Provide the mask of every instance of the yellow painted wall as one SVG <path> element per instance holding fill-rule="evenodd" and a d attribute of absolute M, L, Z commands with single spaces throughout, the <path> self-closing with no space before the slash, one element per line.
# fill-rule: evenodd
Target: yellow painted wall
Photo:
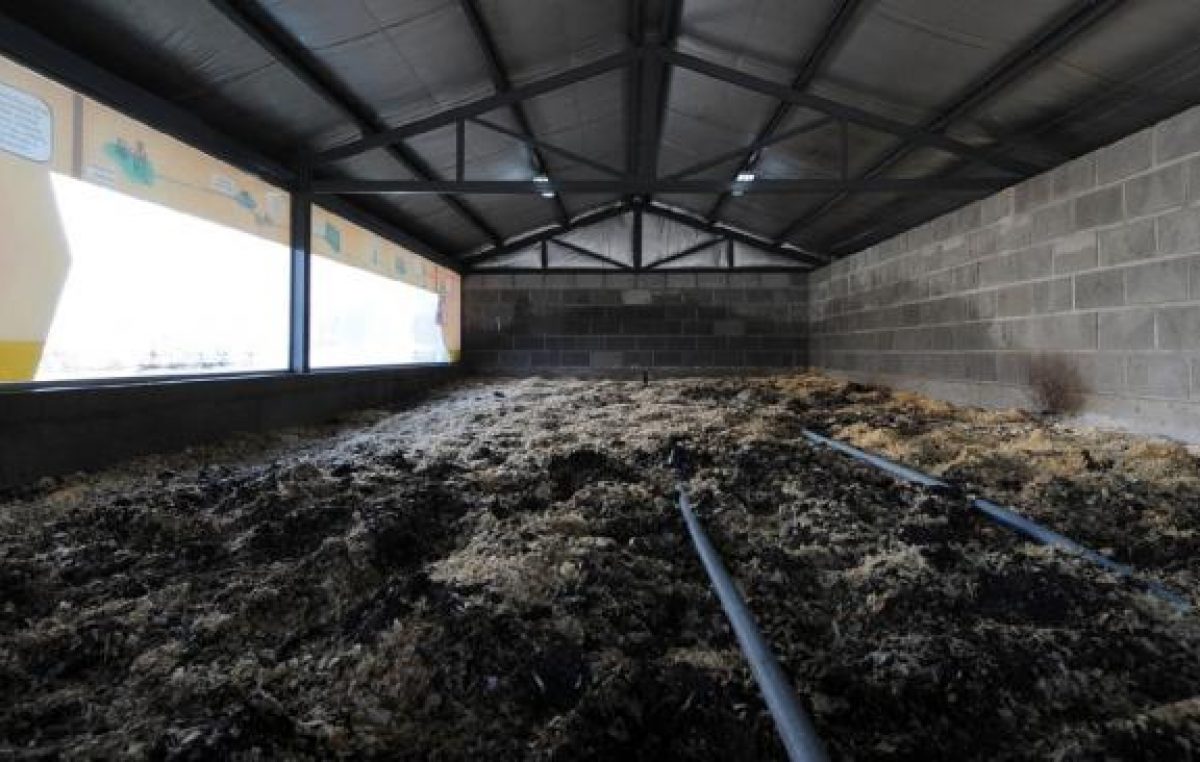
<path fill-rule="evenodd" d="M 52 176 L 73 177 L 286 245 L 289 238 L 289 195 L 255 177 L 28 70 L 0 56 L 0 324 L 0 381 L 21 381 L 33 379 L 70 267 L 70 252 L 54 193 Z M 25 151 L 33 102 L 50 112 L 51 150 L 48 158 Z M 121 220 L 113 224 L 136 225 L 137 220 Z"/>
<path fill-rule="evenodd" d="M 52 186 L 54 174 L 75 178 L 282 244 L 289 243 L 289 195 L 255 177 L 7 60 L 0 56 L 0 340 L 0 382 L 33 379 L 70 267 L 70 251 Z M 461 285 L 459 275 L 317 207 L 313 215 L 314 253 L 440 294 L 443 337 L 452 359 L 459 358 Z M 23 134 L 32 113 L 46 114 L 53 139 L 49 157 L 30 157 Z M 136 225 L 137 220 L 120 220 L 113 224 Z"/>
<path fill-rule="evenodd" d="M 70 91 L 0 58 L 0 130 L 5 130 L 5 139 L 0 139 L 0 381 L 19 381 L 33 379 L 69 269 L 70 256 L 52 187 L 51 172 L 69 172 L 73 158 L 70 128 L 78 101 Z M 51 142 L 49 157 L 23 152 L 19 145 L 26 141 L 17 133 L 29 129 L 27 119 L 36 112 L 46 113 Z"/>

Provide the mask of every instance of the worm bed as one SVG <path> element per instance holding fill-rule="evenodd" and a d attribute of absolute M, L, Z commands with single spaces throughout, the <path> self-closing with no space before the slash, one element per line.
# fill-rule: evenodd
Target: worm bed
<path fill-rule="evenodd" d="M 70 757 L 499 759 L 780 759 L 783 752 L 672 502 L 673 477 L 663 464 L 671 437 L 685 437 L 696 467 L 690 493 L 707 528 L 834 759 L 1188 759 L 1200 754 L 1200 632 L 1195 615 L 1184 616 L 1096 569 L 1015 537 L 968 512 L 957 498 L 923 492 L 803 440 L 803 428 L 815 428 L 977 489 L 1086 544 L 1112 552 L 1152 578 L 1200 599 L 1200 463 L 1184 447 L 1113 434 L 1078 432 L 1023 413 L 973 411 L 813 376 L 751 380 L 591 381 L 475 381 L 440 392 L 414 411 L 363 414 L 336 427 L 255 438 L 137 462 L 97 475 L 46 481 L 0 501 L 0 756 L 27 759 Z"/>

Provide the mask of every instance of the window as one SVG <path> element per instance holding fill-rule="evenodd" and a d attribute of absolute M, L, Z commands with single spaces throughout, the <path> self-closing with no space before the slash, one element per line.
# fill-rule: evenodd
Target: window
<path fill-rule="evenodd" d="M 289 198 L 283 191 L 0 57 L 0 382 L 277 370 L 287 368 L 289 303 Z"/>
<path fill-rule="evenodd" d="M 460 277 L 453 271 L 436 265 L 373 233 L 319 207 L 313 207 L 311 342 L 311 366 L 324 368 L 413 363 L 441 363 L 457 361 L 459 352 L 459 331 Z"/>

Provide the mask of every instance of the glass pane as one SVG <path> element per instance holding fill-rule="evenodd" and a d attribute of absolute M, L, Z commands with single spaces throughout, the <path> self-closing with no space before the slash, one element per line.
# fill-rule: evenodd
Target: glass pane
<path fill-rule="evenodd" d="M 36 381 L 285 369 L 288 341 L 288 197 L 281 190 L 0 57 L 0 267 L 0 381 Z"/>
<path fill-rule="evenodd" d="M 457 361 L 459 353 L 460 279 L 457 273 L 432 263 L 402 247 L 321 208 L 313 208 L 313 234 L 311 341 L 311 365 L 320 368 L 419 363 L 441 363 Z"/>

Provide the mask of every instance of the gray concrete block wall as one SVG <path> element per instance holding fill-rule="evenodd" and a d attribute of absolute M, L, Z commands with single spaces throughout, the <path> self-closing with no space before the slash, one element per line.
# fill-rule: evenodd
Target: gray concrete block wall
<path fill-rule="evenodd" d="M 464 283 L 463 316 L 464 362 L 470 369 L 516 373 L 605 373 L 647 370 L 672 373 L 729 369 L 797 368 L 807 366 L 806 325 L 808 313 L 806 276 L 802 273 L 709 272 L 703 273 L 549 273 L 484 273 L 468 275 Z"/>
<path fill-rule="evenodd" d="M 984 404 L 1030 404 L 1029 367 L 1035 356 L 1058 355 L 1074 366 L 1086 396 L 1086 410 L 1135 428 L 1200 438 L 1200 112 L 1197 108 L 809 274 L 811 364 L 852 376 L 918 389 L 957 401 Z"/>

